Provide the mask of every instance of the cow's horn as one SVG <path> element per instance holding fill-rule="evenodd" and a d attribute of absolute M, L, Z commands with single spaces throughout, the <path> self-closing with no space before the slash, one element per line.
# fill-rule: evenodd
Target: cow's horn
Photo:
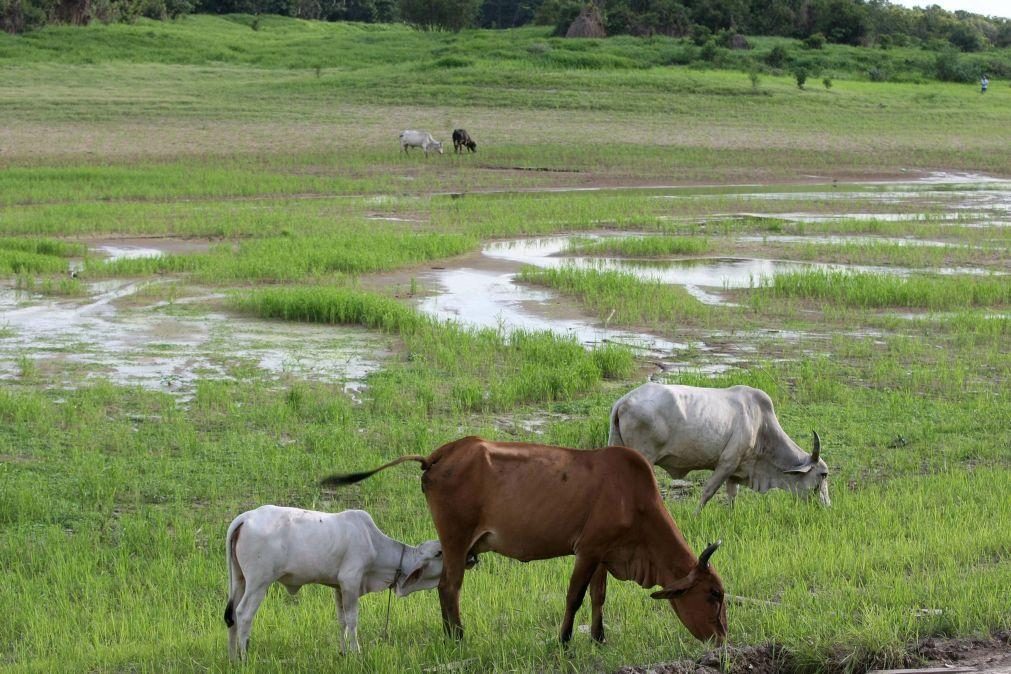
<path fill-rule="evenodd" d="M 812 430 L 813 436 L 813 451 L 811 455 L 812 459 L 812 463 L 817 463 L 819 459 L 821 448 L 821 444 L 820 437 L 816 431 Z"/>
<path fill-rule="evenodd" d="M 707 569 L 709 564 L 709 559 L 722 543 L 722 539 L 709 545 L 702 553 L 699 558 L 699 567 L 703 569 Z"/>

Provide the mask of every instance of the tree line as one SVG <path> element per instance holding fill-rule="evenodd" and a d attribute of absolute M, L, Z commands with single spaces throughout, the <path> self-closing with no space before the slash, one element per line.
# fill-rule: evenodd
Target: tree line
<path fill-rule="evenodd" d="M 1011 46 L 1011 20 L 957 11 L 951 13 L 935 5 L 924 8 L 906 8 L 884 0 L 594 0 L 607 34 L 660 35 L 691 38 L 700 46 L 718 36 L 746 34 L 790 37 L 805 40 L 806 45 L 816 49 L 826 42 L 879 47 L 921 45 L 935 49 L 956 48 L 964 53 Z M 275 14 L 306 19 L 334 21 L 387 22 L 400 21 L 427 29 L 458 31 L 468 27 L 509 28 L 531 23 L 556 26 L 556 32 L 562 35 L 584 6 L 587 0 L 0 0 L 0 29 L 17 34 L 51 23 L 83 25 L 91 21 L 131 21 L 137 18 L 170 19 L 189 13 L 230 14 Z"/>

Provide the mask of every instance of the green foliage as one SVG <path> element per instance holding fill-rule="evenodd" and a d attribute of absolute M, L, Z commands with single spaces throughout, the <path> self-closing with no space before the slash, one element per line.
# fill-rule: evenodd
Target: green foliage
<path fill-rule="evenodd" d="M 803 90 L 807 79 L 807 72 L 805 68 L 801 67 L 796 67 L 793 72 L 796 83 L 798 88 Z"/>
<path fill-rule="evenodd" d="M 821 49 L 824 47 L 826 40 L 825 36 L 821 32 L 816 32 L 803 39 L 803 43 L 806 48 L 811 49 Z"/>
<path fill-rule="evenodd" d="M 823 85 L 827 91 L 831 88 L 833 84 L 832 79 L 829 77 L 824 77 L 822 80 Z"/>
<path fill-rule="evenodd" d="M 425 29 L 442 29 L 458 32 L 473 25 L 480 9 L 480 0 L 397 0 L 400 17 L 409 24 Z"/>
<path fill-rule="evenodd" d="M 789 55 L 785 47 L 781 45 L 775 45 L 768 53 L 765 58 L 765 63 L 774 68 L 781 68 L 786 65 L 789 59 Z"/>
<path fill-rule="evenodd" d="M 935 56 L 935 76 L 938 80 L 954 82 L 970 82 L 974 80 L 976 74 L 968 62 L 962 59 L 956 50 L 945 50 Z"/>

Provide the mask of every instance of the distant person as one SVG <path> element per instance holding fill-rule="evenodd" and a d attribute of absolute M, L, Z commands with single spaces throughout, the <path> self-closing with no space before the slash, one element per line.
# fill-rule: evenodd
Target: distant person
<path fill-rule="evenodd" d="M 986 93 L 988 87 L 989 81 L 985 73 L 981 78 L 980 82 L 981 86 L 981 93 Z"/>

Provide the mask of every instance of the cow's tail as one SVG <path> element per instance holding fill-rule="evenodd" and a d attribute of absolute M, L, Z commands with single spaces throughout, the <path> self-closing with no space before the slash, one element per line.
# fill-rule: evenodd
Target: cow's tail
<path fill-rule="evenodd" d="M 241 528 L 245 520 L 243 515 L 233 521 L 226 534 L 226 560 L 228 568 L 229 584 L 229 592 L 228 599 L 224 614 L 224 621 L 230 629 L 235 623 L 234 611 L 245 590 L 245 579 L 236 557 L 235 546 L 238 540 Z"/>
<path fill-rule="evenodd" d="M 627 446 L 621 435 L 620 428 L 619 412 L 623 405 L 623 400 L 619 400 L 612 409 L 610 417 L 610 426 L 608 442 L 608 446 Z"/>
<path fill-rule="evenodd" d="M 356 483 L 364 480 L 381 471 L 408 461 L 416 461 L 422 464 L 422 470 L 427 470 L 430 464 L 429 457 L 425 457 L 420 455 L 407 455 L 398 458 L 374 469 L 368 471 L 346 474 L 342 474 L 332 475 L 325 478 L 319 483 L 323 486 L 342 486 Z"/>

